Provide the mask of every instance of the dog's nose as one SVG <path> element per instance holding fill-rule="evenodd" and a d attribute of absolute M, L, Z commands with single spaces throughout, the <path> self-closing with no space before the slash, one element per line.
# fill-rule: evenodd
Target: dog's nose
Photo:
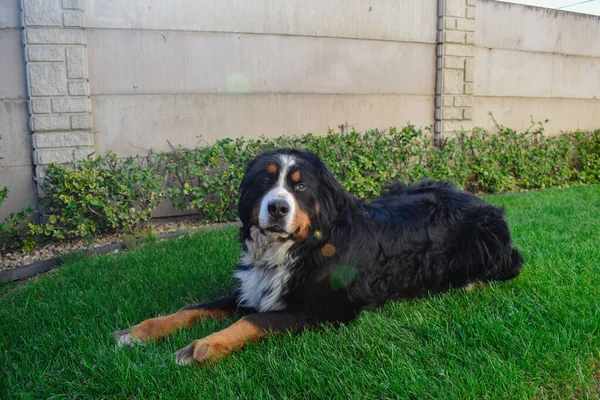
<path fill-rule="evenodd" d="M 268 204 L 268 210 L 269 214 L 275 218 L 279 218 L 283 217 L 289 213 L 290 207 L 288 203 L 284 200 L 274 200 Z"/>

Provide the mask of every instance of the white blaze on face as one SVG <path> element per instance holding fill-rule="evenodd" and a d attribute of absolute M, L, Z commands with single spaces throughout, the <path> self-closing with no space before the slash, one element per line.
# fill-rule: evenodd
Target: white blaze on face
<path fill-rule="evenodd" d="M 289 191 L 285 189 L 286 178 L 291 167 L 295 164 L 295 160 L 292 156 L 286 155 L 278 155 L 280 162 L 278 179 L 275 185 L 265 196 L 262 200 L 259 215 L 259 226 L 264 229 L 269 227 L 271 225 L 271 216 L 268 211 L 268 204 L 276 200 L 284 200 L 288 203 L 290 208 L 288 213 L 281 222 L 282 224 L 281 228 L 290 234 L 290 226 L 294 218 L 296 210 L 296 203 L 294 197 Z"/>
<path fill-rule="evenodd" d="M 261 201 L 258 219 L 260 227 L 252 227 L 250 233 L 251 237 L 246 240 L 247 249 L 242 255 L 241 264 L 251 268 L 238 270 L 235 275 L 240 281 L 239 305 L 256 309 L 261 312 L 280 310 L 285 309 L 286 305 L 282 297 L 286 292 L 287 282 L 291 274 L 290 267 L 294 262 L 288 252 L 294 241 L 290 240 L 281 241 L 272 239 L 287 236 L 290 232 L 297 208 L 294 196 L 285 188 L 287 175 L 297 160 L 288 155 L 277 155 L 280 161 L 278 178 L 273 187 L 269 190 Z M 289 206 L 289 210 L 285 217 L 278 221 L 287 234 L 262 232 L 260 228 L 265 229 L 273 224 L 272 217 L 268 211 L 268 204 L 276 200 L 285 200 Z"/>

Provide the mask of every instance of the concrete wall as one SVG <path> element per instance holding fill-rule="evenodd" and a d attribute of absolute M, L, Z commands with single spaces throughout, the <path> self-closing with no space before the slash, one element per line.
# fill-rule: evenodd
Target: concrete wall
<path fill-rule="evenodd" d="M 486 0 L 218 0 L 0 0 L 0 110 L 1 136 L 0 184 L 13 187 L 9 203 L 0 209 L 0 217 L 36 201 L 32 183 L 32 168 L 39 177 L 49 162 L 65 162 L 112 150 L 121 156 L 141 154 L 150 149 L 167 151 L 171 145 L 193 146 L 226 137 L 251 137 L 321 133 L 344 124 L 360 130 L 413 123 L 419 126 L 433 126 L 436 133 L 446 135 L 478 125 L 493 131 L 496 127 L 490 113 L 501 124 L 518 129 L 529 128 L 531 121 L 550 119 L 547 130 L 551 135 L 564 130 L 600 128 L 600 18 L 596 17 Z"/>
<path fill-rule="evenodd" d="M 28 125 L 28 118 L 26 90 L 25 67 L 21 37 L 19 2 L 14 0 L 0 0 L 0 137 L 0 157 L 4 157 L 0 161 L 0 187 L 8 186 L 10 190 L 8 199 L 0 208 L 0 220 L 4 219 L 10 212 L 19 211 L 22 207 L 36 204 L 36 193 L 34 188 L 30 136 Z"/>
<path fill-rule="evenodd" d="M 143 149 L 166 150 L 169 143 L 195 146 L 199 136 L 209 144 L 222 137 L 302 134 L 310 131 L 319 133 L 346 123 L 359 129 L 402 125 L 409 121 L 418 125 L 433 124 L 435 85 L 436 18 L 436 0 L 415 0 L 398 2 L 394 0 L 355 0 L 345 4 L 315 0 L 237 0 L 171 1 L 153 0 L 119 1 L 89 0 L 85 10 L 91 90 L 93 105 L 96 152 L 103 153 L 110 149 L 121 155 L 137 154 Z"/>
<path fill-rule="evenodd" d="M 495 126 L 490 111 L 498 123 L 517 129 L 524 129 L 530 126 L 532 117 L 534 121 L 549 119 L 546 131 L 553 134 L 568 130 L 600 128 L 600 26 L 600 17 L 519 5 L 488 0 L 478 0 L 475 36 L 474 112 L 472 124 L 493 130 Z"/>

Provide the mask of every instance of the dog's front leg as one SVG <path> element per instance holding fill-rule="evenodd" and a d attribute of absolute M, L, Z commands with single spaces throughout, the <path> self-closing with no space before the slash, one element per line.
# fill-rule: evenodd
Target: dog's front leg
<path fill-rule="evenodd" d="M 126 345 L 132 345 L 138 342 L 144 342 L 150 340 L 159 340 L 179 329 L 190 326 L 198 321 L 202 318 L 215 318 L 220 319 L 236 310 L 237 304 L 234 296 L 229 296 L 225 298 L 200 305 L 190 307 L 170 315 L 148 319 L 127 329 L 115 332 L 114 336 L 119 346 Z"/>
<path fill-rule="evenodd" d="M 193 342 L 176 353 L 176 360 L 178 365 L 190 365 L 196 363 L 204 363 L 213 361 L 222 358 L 243 347 L 249 342 L 258 340 L 267 336 L 272 333 L 290 330 L 296 332 L 302 329 L 304 325 L 302 316 L 298 314 L 283 312 L 265 312 L 247 315 L 227 328 L 212 334 L 204 338 Z"/>

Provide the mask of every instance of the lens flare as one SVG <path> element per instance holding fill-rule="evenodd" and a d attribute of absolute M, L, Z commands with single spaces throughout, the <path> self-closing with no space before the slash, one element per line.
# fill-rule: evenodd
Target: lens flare
<path fill-rule="evenodd" d="M 349 285 L 358 278 L 359 274 L 358 269 L 352 266 L 346 265 L 342 265 L 335 270 L 332 274 L 330 278 L 330 283 L 332 290 L 336 291 L 345 287 Z"/>
<path fill-rule="evenodd" d="M 238 72 L 234 72 L 227 77 L 227 88 L 229 93 L 249 93 L 251 85 L 249 79 L 242 73 Z"/>

